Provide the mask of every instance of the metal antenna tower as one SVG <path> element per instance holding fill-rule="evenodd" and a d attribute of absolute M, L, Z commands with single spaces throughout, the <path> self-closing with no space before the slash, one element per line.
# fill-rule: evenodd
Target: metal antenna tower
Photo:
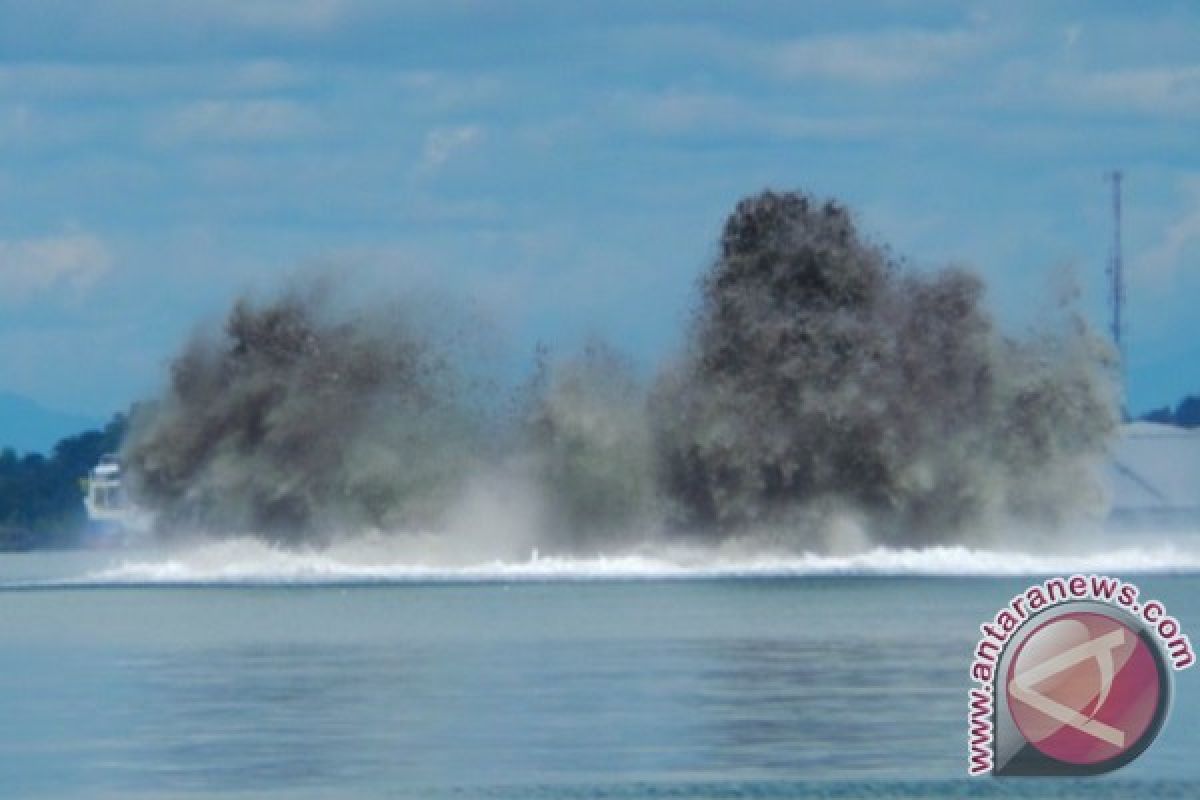
<path fill-rule="evenodd" d="M 1125 295 L 1121 233 L 1121 185 L 1123 174 L 1120 170 L 1113 170 L 1105 175 L 1112 185 L 1113 236 L 1107 272 L 1110 282 L 1111 335 L 1119 356 L 1124 357 L 1122 337 Z"/>

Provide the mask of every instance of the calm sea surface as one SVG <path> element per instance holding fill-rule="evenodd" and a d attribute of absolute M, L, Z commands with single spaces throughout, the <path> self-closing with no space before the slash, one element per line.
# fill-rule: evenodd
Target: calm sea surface
<path fill-rule="evenodd" d="M 1020 578 L 825 577 L 762 579 L 437 583 L 365 585 L 29 588 L 28 581 L 71 572 L 74 553 L 0 557 L 0 797 L 491 797 L 495 798 L 672 797 L 1200 797 L 1200 669 L 1176 674 L 1176 701 L 1164 733 L 1140 760 L 1109 777 L 1073 782 L 965 780 L 966 669 L 980 623 L 1031 580 Z M 1127 576 L 1164 602 L 1194 636 L 1200 628 L 1200 576 Z"/>

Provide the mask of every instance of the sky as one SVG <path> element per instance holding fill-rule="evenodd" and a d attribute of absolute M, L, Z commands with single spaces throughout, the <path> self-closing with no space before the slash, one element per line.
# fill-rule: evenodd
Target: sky
<path fill-rule="evenodd" d="M 986 277 L 990 307 L 1007 330 L 1024 331 L 1052 308 L 1067 275 L 1081 288 L 1081 311 L 1099 329 L 1107 326 L 1105 270 L 1112 236 L 1109 169 L 1124 171 L 1124 249 L 1128 289 L 1125 375 L 1128 407 L 1137 413 L 1200 391 L 1200 5 L 1187 2 L 654 2 L 376 2 L 369 0 L 122 0 L 0 2 L 0 389 L 63 411 L 102 418 L 162 388 L 172 355 L 197 328 L 214 323 L 240 292 L 267 293 L 299 277 L 326 274 L 357 297 L 375 298 L 411 292 L 458 298 L 505 357 L 525 359 L 539 340 L 566 351 L 601 335 L 648 368 L 677 350 L 700 275 L 713 258 L 723 220 L 740 198 L 767 188 L 800 189 L 848 203 L 866 232 L 919 270 L 966 264 Z"/>

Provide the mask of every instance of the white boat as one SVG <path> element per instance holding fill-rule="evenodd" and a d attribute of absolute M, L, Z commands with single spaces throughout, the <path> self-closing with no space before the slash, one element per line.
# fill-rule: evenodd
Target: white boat
<path fill-rule="evenodd" d="M 102 530 L 126 530 L 132 527 L 134 522 L 139 516 L 137 511 L 129 502 L 128 497 L 122 485 L 120 464 L 116 456 L 111 454 L 103 456 L 84 481 L 84 504 L 89 521 L 96 527 Z"/>

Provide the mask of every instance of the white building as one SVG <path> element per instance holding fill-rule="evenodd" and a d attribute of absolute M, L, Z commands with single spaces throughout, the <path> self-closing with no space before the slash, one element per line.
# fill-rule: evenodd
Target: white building
<path fill-rule="evenodd" d="M 1112 505 L 1111 518 L 1114 523 L 1148 523 L 1171 526 L 1200 523 L 1200 429 L 1191 430 L 1158 423 L 1136 422 L 1122 426 L 1121 436 L 1114 446 L 1108 474 Z"/>

